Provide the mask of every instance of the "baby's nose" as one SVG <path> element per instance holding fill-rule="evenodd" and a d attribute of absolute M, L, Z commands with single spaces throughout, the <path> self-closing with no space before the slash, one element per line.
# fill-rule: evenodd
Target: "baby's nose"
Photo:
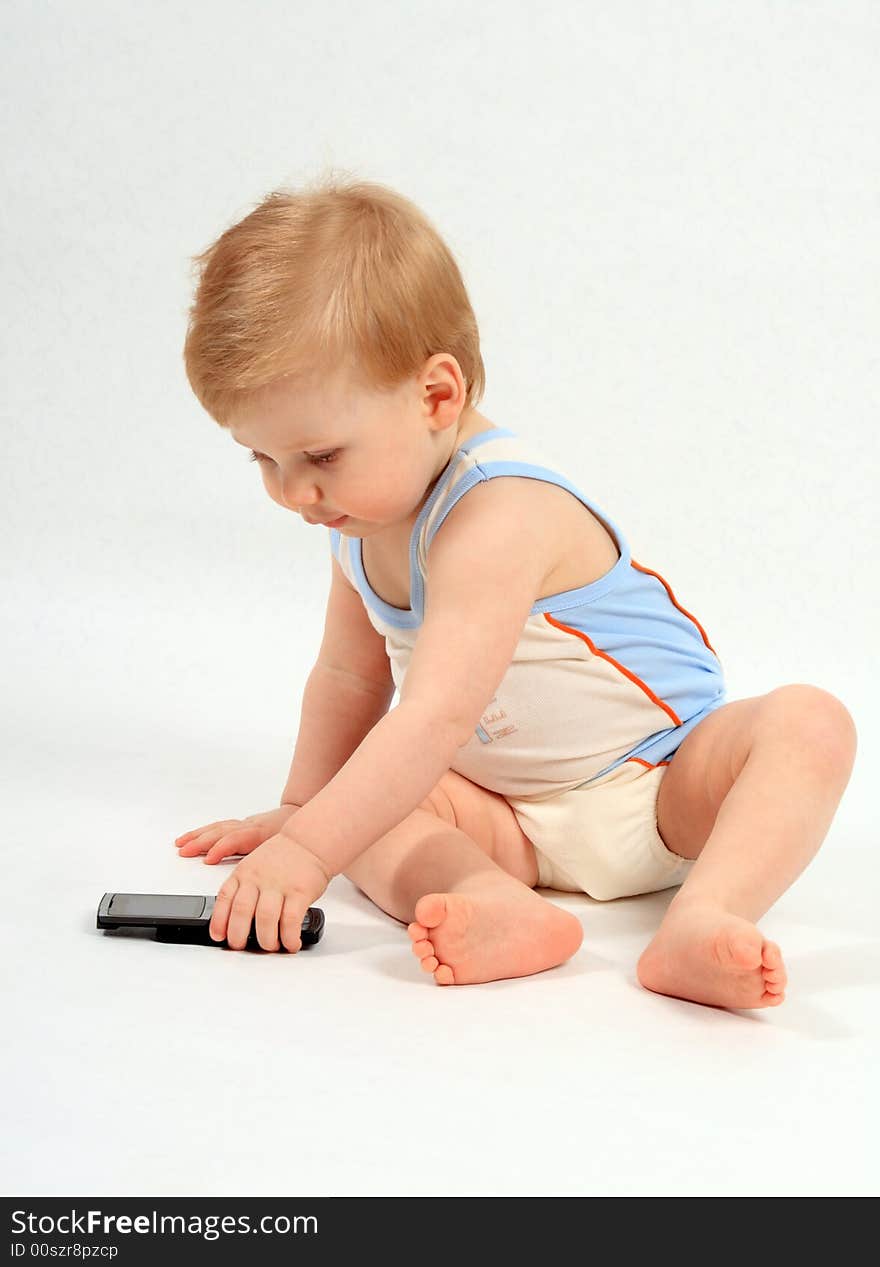
<path fill-rule="evenodd" d="M 302 507 L 312 505 L 320 500 L 320 491 L 311 480 L 291 477 L 284 481 L 282 488 L 282 496 L 285 503 L 292 511 L 299 512 Z"/>

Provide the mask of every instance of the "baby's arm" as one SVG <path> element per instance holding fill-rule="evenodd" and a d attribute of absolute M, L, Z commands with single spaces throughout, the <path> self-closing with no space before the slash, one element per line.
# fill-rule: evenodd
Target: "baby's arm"
<path fill-rule="evenodd" d="M 287 949 L 298 931 L 304 911 L 359 855 L 403 821 L 430 795 L 470 736 L 507 669 L 547 568 L 547 545 L 520 506 L 511 517 L 509 495 L 486 484 L 453 507 L 430 551 L 430 575 L 425 615 L 396 708 L 379 719 L 338 772 L 287 821 L 281 831 L 242 862 L 218 893 L 210 932 L 216 940 L 228 936 L 230 945 L 243 942 L 253 914 L 261 946 L 271 950 L 278 930 Z M 327 771 L 324 767 L 300 788 L 297 770 L 287 795 L 310 793 Z M 347 655 L 332 664 L 362 674 L 356 657 Z M 361 604 L 357 594 L 343 577 L 341 585 L 348 588 L 347 602 Z M 480 541 L 483 566 L 474 566 L 474 541 Z M 350 645 L 353 633 L 341 625 L 339 637 Z M 366 654 L 373 655 L 376 635 L 373 628 Z"/>
<path fill-rule="evenodd" d="M 329 783 L 357 749 L 365 737 L 388 711 L 394 691 L 394 683 L 360 678 L 349 672 L 337 670 L 323 663 L 319 658 L 309 676 L 303 695 L 298 735 L 288 777 L 281 798 L 281 805 L 304 806 Z"/>
<path fill-rule="evenodd" d="M 323 789 L 343 767 L 376 723 L 388 712 L 395 688 L 383 638 L 369 622 L 360 596 L 347 579 L 337 560 L 333 557 L 331 582 L 321 647 L 303 694 L 299 732 L 281 803 L 303 807 Z"/>
<path fill-rule="evenodd" d="M 430 547 L 425 617 L 401 688 L 399 705 L 380 720 L 334 777 L 285 824 L 278 836 L 290 839 L 315 859 L 328 876 L 341 873 L 366 849 L 402 822 L 427 798 L 452 765 L 458 749 L 467 743 L 510 663 L 548 566 L 546 535 L 536 531 L 525 504 L 500 479 L 473 490 L 454 507 Z M 481 559 L 475 560 L 474 543 L 479 542 Z"/>

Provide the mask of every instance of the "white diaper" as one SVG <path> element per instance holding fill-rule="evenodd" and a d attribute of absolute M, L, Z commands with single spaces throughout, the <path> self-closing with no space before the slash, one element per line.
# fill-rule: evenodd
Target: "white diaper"
<path fill-rule="evenodd" d="M 654 766 L 634 757 L 590 784 L 538 802 L 506 795 L 524 833 L 534 845 L 538 864 L 538 886 L 587 894 L 601 901 L 657 891 L 682 884 L 694 863 L 668 850 L 657 828 L 656 805 L 660 784 L 670 763 L 666 761 Z"/>

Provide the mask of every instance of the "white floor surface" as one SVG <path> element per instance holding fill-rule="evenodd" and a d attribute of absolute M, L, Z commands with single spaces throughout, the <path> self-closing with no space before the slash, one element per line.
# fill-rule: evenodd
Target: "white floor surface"
<path fill-rule="evenodd" d="M 228 784 L 230 753 L 169 739 L 160 760 L 140 759 L 131 742 L 120 754 L 60 739 L 37 759 L 24 740 L 13 775 L 17 803 L 7 820 L 4 933 L 9 967 L 3 1080 L 8 1102 L 0 1186 L 9 1195 L 517 1195 L 876 1194 L 878 1186 L 878 863 L 875 839 L 842 811 L 816 861 L 761 923 L 782 947 L 791 978 L 787 1001 L 773 1010 L 730 1012 L 652 994 L 639 986 L 634 968 L 672 893 L 602 903 L 571 895 L 550 895 L 584 921 L 585 945 L 570 963 L 533 978 L 442 989 L 418 969 L 404 928 L 375 908 L 343 877 L 320 900 L 328 921 L 322 943 L 294 957 L 172 945 L 96 932 L 95 909 L 104 890 L 215 893 L 224 870 L 177 857 L 171 839 L 199 821 L 182 805 L 204 799 L 211 764 Z M 155 789 L 154 799 L 135 785 L 141 771 Z"/>

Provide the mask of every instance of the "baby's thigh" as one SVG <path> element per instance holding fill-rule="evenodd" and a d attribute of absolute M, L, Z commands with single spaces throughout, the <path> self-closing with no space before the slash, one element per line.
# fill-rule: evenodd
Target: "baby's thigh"
<path fill-rule="evenodd" d="M 534 847 L 523 831 L 513 810 L 504 797 L 478 785 L 453 770 L 448 770 L 421 805 L 466 834 L 503 870 L 532 888 L 537 883 L 538 871 Z"/>

